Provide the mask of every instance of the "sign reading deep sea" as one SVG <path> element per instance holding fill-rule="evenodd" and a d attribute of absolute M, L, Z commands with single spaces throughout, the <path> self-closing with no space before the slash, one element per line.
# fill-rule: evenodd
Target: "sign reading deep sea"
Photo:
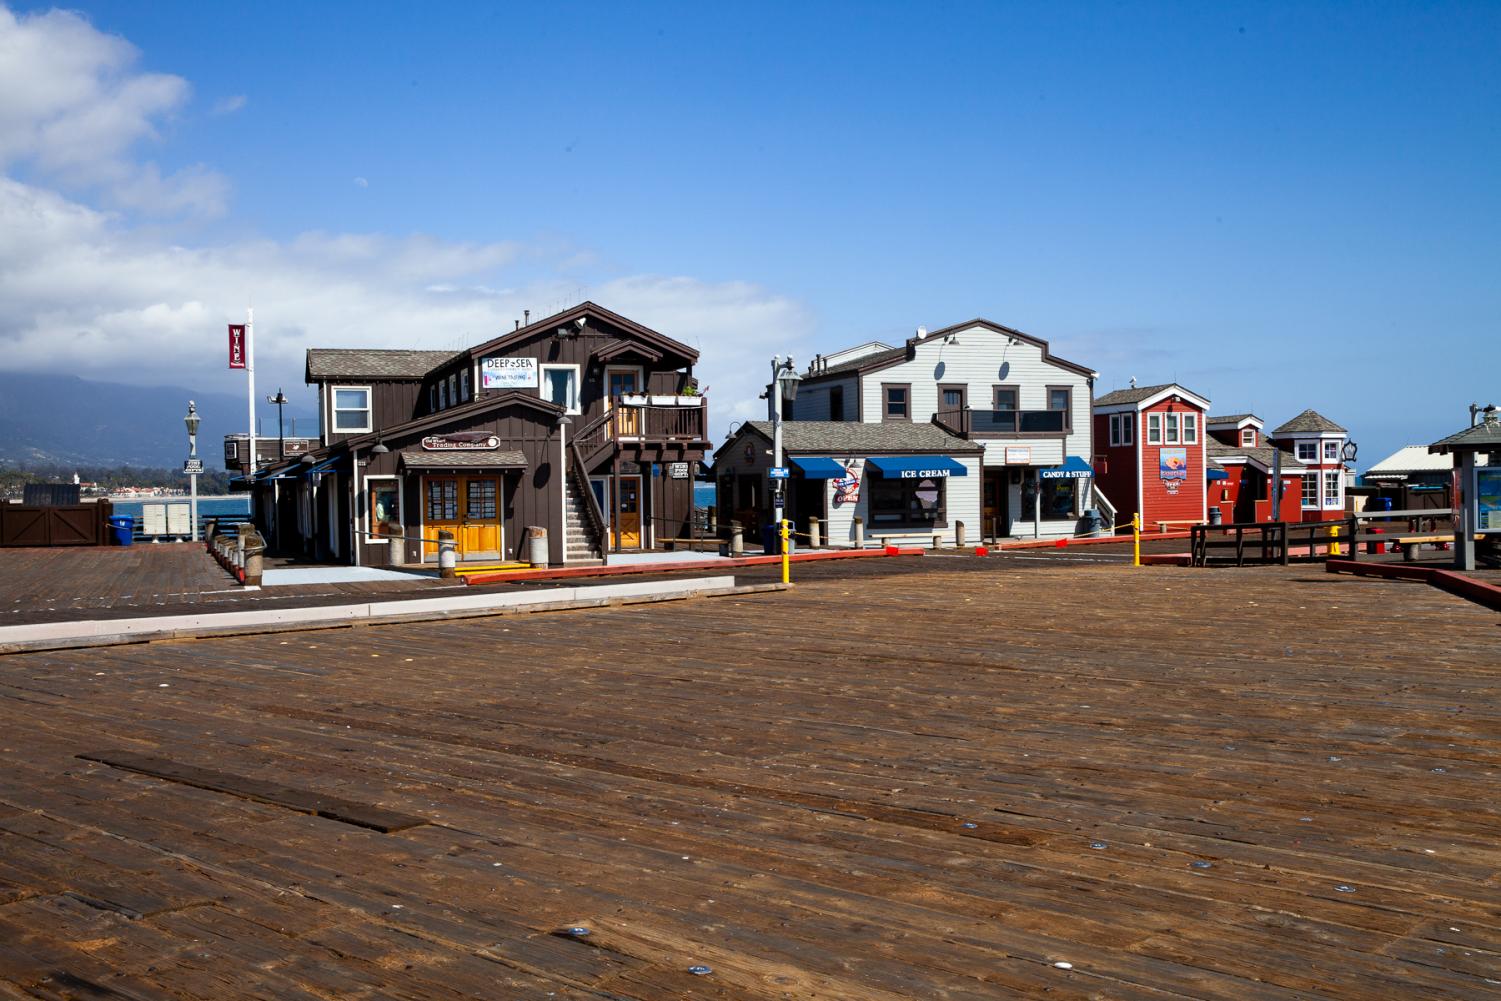
<path fill-rule="evenodd" d="M 519 389 L 539 387 L 538 364 L 536 358 L 522 357 L 491 356 L 481 360 L 481 386 L 485 389 Z"/>

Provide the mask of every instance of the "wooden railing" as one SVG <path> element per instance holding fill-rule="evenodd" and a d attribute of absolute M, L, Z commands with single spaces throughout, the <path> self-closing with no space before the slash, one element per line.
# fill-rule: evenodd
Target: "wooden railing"
<path fill-rule="evenodd" d="M 603 414 L 575 433 L 574 440 L 586 454 L 608 442 L 640 442 L 647 443 L 707 441 L 707 404 L 679 406 L 657 405 L 628 405 L 615 403 Z"/>
<path fill-rule="evenodd" d="M 590 484 L 589 474 L 576 438 L 570 443 L 571 474 L 575 480 L 575 485 L 581 489 L 584 497 L 584 510 L 594 530 L 601 552 L 607 552 L 610 547 L 610 535 L 606 528 L 605 517 L 598 500 Z"/>
<path fill-rule="evenodd" d="M 962 436 L 998 434 L 1060 433 L 1066 430 L 1066 410 L 979 410 L 967 408 L 940 410 L 935 414 L 935 420 L 956 434 Z"/>
<path fill-rule="evenodd" d="M 1287 565 L 1294 558 L 1314 560 L 1333 557 L 1354 560 L 1359 558 L 1359 544 L 1363 539 L 1357 532 L 1357 519 L 1350 518 L 1334 521 L 1297 523 L 1277 522 L 1262 522 L 1219 525 L 1195 525 L 1190 528 L 1192 566 L 1208 566 L 1210 560 L 1225 561 L 1236 566 L 1244 566 L 1248 562 Z"/>

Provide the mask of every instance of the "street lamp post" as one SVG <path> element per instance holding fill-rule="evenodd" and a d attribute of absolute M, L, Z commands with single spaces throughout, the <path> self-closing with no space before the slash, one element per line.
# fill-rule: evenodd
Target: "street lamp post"
<path fill-rule="evenodd" d="M 197 455 L 197 435 L 201 421 L 193 401 L 189 401 L 188 412 L 184 419 L 190 446 L 190 455 L 185 466 L 190 482 L 190 522 L 191 540 L 196 543 L 199 537 L 198 532 L 198 496 L 197 483 L 198 473 L 201 468 L 201 463 Z"/>
<path fill-rule="evenodd" d="M 277 406 L 278 411 L 278 459 L 285 459 L 283 410 L 284 406 L 290 402 L 279 387 L 278 392 L 275 396 L 267 397 L 267 403 Z M 255 470 L 256 457 L 252 456 L 252 476 Z"/>
<path fill-rule="evenodd" d="M 790 399 L 795 399 L 797 386 L 801 378 L 796 372 L 791 356 L 784 360 L 779 356 L 774 356 L 772 363 L 773 380 L 769 390 L 772 394 L 774 466 L 780 468 L 783 464 L 782 425 L 782 402 L 784 394 Z M 776 479 L 774 483 L 775 524 L 778 537 L 782 534 L 785 508 L 785 479 Z M 781 548 L 787 548 L 784 541 Z"/>

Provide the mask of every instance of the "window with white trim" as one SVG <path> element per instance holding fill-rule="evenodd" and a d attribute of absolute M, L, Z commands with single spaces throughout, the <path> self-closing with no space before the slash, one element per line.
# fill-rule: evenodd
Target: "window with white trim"
<path fill-rule="evenodd" d="M 1185 413 L 1181 415 L 1182 421 L 1182 440 L 1184 444 L 1198 444 L 1198 433 L 1197 414 Z"/>
<path fill-rule="evenodd" d="M 1147 415 L 1147 444 L 1152 445 L 1160 445 L 1163 439 L 1162 432 L 1162 414 L 1152 413 Z"/>
<path fill-rule="evenodd" d="M 1296 455 L 1299 460 L 1305 462 L 1318 462 L 1318 457 L 1317 444 L 1314 442 L 1299 441 L 1296 445 Z"/>
<path fill-rule="evenodd" d="M 459 402 L 457 376 L 456 374 L 450 374 L 447 380 L 449 399 L 456 406 Z"/>
<path fill-rule="evenodd" d="M 1318 476 L 1311 472 L 1301 478 L 1301 506 L 1306 509 L 1318 509 Z"/>
<path fill-rule="evenodd" d="M 1326 461 L 1337 461 L 1339 458 L 1339 442 L 1334 440 L 1326 440 L 1323 444 L 1323 456 Z"/>
<path fill-rule="evenodd" d="M 1241 429 L 1240 435 L 1240 443 L 1242 447 L 1256 447 L 1256 428 L 1248 427 Z"/>
<path fill-rule="evenodd" d="M 1166 435 L 1165 440 L 1167 444 L 1179 444 L 1181 435 L 1180 426 L 1180 415 L 1176 413 L 1170 413 L 1165 415 L 1165 429 Z"/>
<path fill-rule="evenodd" d="M 1108 427 L 1109 443 L 1111 447 L 1120 446 L 1121 428 L 1120 414 L 1113 414 L 1108 416 Z"/>
<path fill-rule="evenodd" d="M 1135 413 L 1125 413 L 1120 415 L 1121 421 L 1121 445 L 1126 446 L 1132 445 L 1134 441 Z"/>
<path fill-rule="evenodd" d="M 335 432 L 346 433 L 367 432 L 372 430 L 371 421 L 370 389 L 366 387 L 334 387 L 333 392 L 333 428 Z"/>
<path fill-rule="evenodd" d="M 543 398 L 563 407 L 568 414 L 580 414 L 579 399 L 579 369 L 577 365 L 545 365 L 540 365 L 541 389 Z"/>
<path fill-rule="evenodd" d="M 1324 487 L 1324 494 L 1323 505 L 1327 508 L 1337 508 L 1342 506 L 1341 495 L 1341 475 L 1339 471 L 1330 470 L 1323 473 Z"/>

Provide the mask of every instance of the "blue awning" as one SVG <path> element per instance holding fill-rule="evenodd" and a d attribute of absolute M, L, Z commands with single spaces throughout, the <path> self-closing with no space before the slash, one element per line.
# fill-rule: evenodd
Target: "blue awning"
<path fill-rule="evenodd" d="M 1206 471 L 1206 480 L 1211 481 L 1228 480 L 1228 473 L 1223 470 L 1210 469 Z"/>
<path fill-rule="evenodd" d="M 335 471 L 335 467 L 341 462 L 343 456 L 334 456 L 312 466 L 304 475 L 311 477 L 318 474 L 326 472 Z"/>
<path fill-rule="evenodd" d="M 845 467 L 836 460 L 825 457 L 789 457 L 790 463 L 802 471 L 805 478 L 810 479 L 844 479 L 847 474 Z"/>
<path fill-rule="evenodd" d="M 1065 461 L 1062 465 L 1040 469 L 1040 478 L 1045 479 L 1065 479 L 1088 478 L 1092 476 L 1092 469 L 1089 463 L 1079 456 L 1067 456 Z"/>
<path fill-rule="evenodd" d="M 884 477 L 904 479 L 920 479 L 967 475 L 967 467 L 950 457 L 938 455 L 883 457 L 870 457 L 867 461 Z"/>

